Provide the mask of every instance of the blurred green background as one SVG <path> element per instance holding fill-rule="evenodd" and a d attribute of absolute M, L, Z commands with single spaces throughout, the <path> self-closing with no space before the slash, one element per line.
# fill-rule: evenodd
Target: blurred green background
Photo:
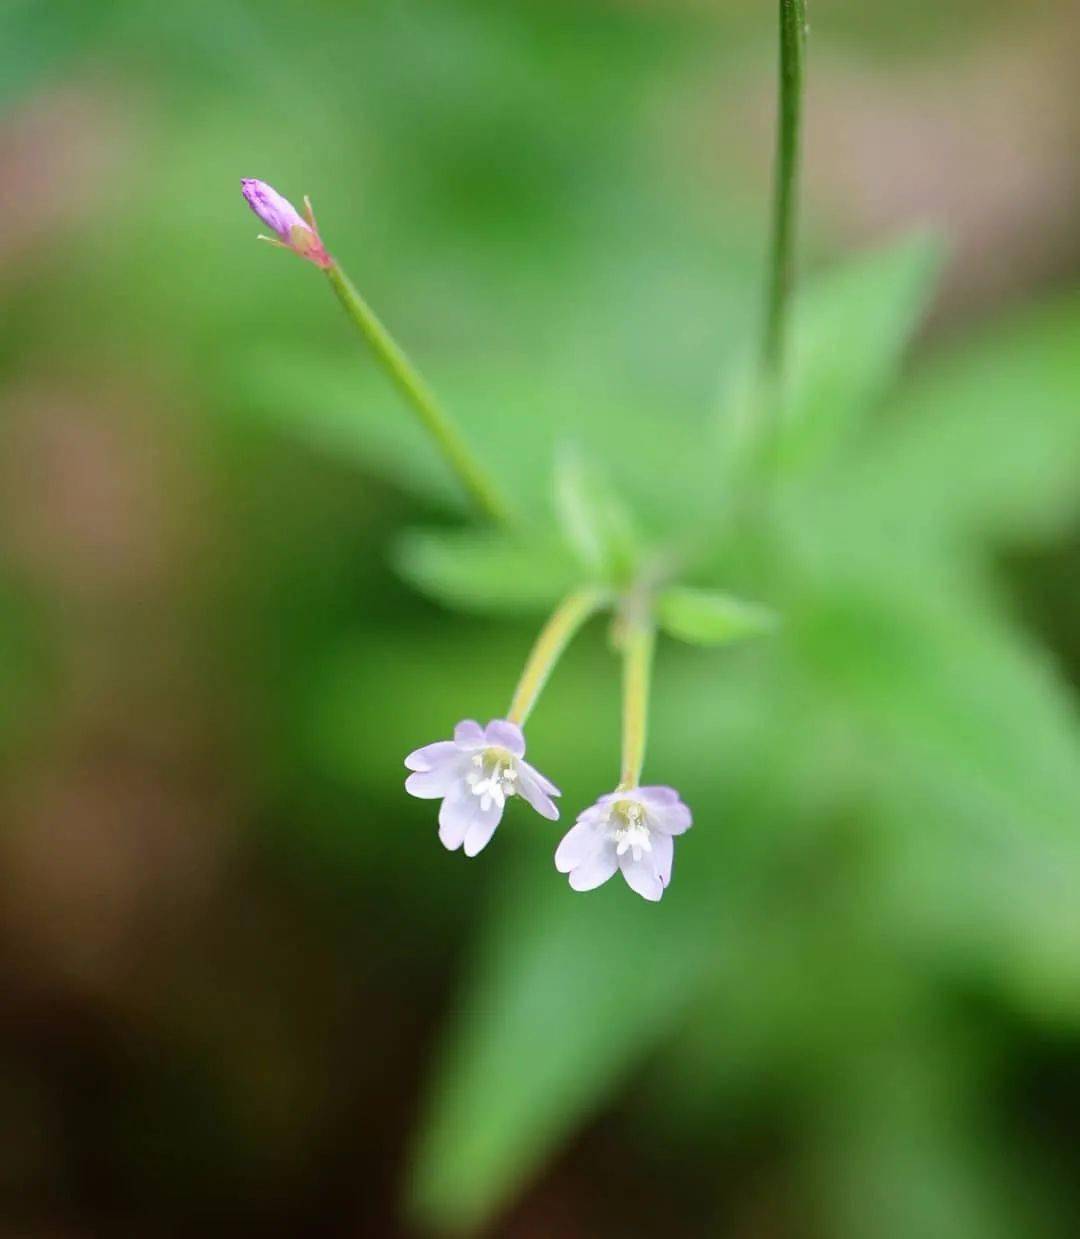
<path fill-rule="evenodd" d="M 759 327 L 773 121 L 775 5 L 739 0 L 215 0 L 5 0 L 0 6 L 0 374 L 0 1152 L 0 1235 L 29 1237 L 251 1235 L 737 1236 L 758 1239 L 947 1239 L 1076 1235 L 1080 1229 L 1080 228 L 1079 22 L 1071 2 L 812 0 L 803 271 L 792 426 L 775 516 L 767 531 L 711 531 L 743 361 Z M 325 241 L 406 345 L 535 523 L 550 527 L 552 462 L 574 441 L 649 532 L 707 542 L 697 583 L 737 589 L 782 611 L 781 634 L 724 651 L 660 645 L 648 779 L 676 785 L 696 815 L 662 905 L 646 905 L 616 881 L 588 897 L 572 894 L 550 864 L 559 830 L 513 806 L 490 849 L 471 863 L 437 845 L 432 806 L 403 795 L 401 756 L 465 718 L 501 715 L 547 601 L 547 581 L 471 542 L 454 486 L 310 267 L 260 245 L 238 189 L 241 175 L 314 199 Z M 530 756 L 564 788 L 564 818 L 613 785 L 618 767 L 618 673 L 598 624 L 567 655 L 530 725 Z"/>

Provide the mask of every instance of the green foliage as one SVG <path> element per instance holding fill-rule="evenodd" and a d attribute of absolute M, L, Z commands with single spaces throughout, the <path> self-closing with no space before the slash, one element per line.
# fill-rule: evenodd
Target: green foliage
<path fill-rule="evenodd" d="M 1080 988 L 1080 920 L 1066 894 L 1080 882 L 1080 737 L 1071 705 L 1052 672 L 1001 614 L 1001 602 L 951 540 L 946 520 L 931 526 L 920 513 L 916 550 L 896 539 L 888 504 L 896 490 L 868 493 L 861 474 L 886 440 L 944 422 L 965 427 L 968 455 L 978 455 L 986 425 L 938 396 L 910 411 L 903 427 L 870 411 L 881 401 L 929 288 L 930 250 L 920 242 L 860 263 L 807 295 L 801 317 L 815 320 L 794 373 L 789 461 L 830 480 L 824 497 L 801 485 L 777 507 L 779 555 L 757 566 L 786 615 L 784 635 L 767 647 L 777 672 L 757 686 L 712 676 L 678 695 L 682 721 L 654 722 L 656 765 L 676 782 L 680 758 L 663 739 L 665 730 L 709 725 L 711 695 L 754 694 L 754 725 L 744 736 L 748 777 L 739 820 L 773 840 L 810 812 L 806 828 L 819 833 L 845 803 L 859 805 L 867 845 L 889 861 L 861 878 L 866 905 L 851 909 L 849 933 L 864 934 L 871 915 L 878 934 L 949 954 L 956 965 L 986 974 L 1007 950 L 1010 993 L 1040 1015 L 1078 1012 L 1068 997 Z M 734 925 L 721 914 L 717 864 L 735 868 L 746 845 L 725 839 L 722 819 L 698 810 L 698 825 L 681 850 L 681 868 L 665 909 L 665 925 L 626 929 L 627 903 L 610 892 L 581 909 L 568 898 L 534 901 L 529 878 L 520 878 L 507 902 L 527 902 L 527 916 L 494 915 L 497 958 L 481 949 L 435 1092 L 418 1168 L 418 1201 L 428 1217 L 468 1226 L 486 1217 L 670 1030 L 657 1016 L 656 968 L 662 969 L 667 1014 L 684 1011 L 729 950 L 743 957 L 739 986 L 761 966 L 762 931 Z M 685 638 L 719 641 L 763 624 L 765 614 L 720 594 L 679 589 L 664 597 L 661 616 L 667 630 Z M 554 988 L 543 968 L 562 966 L 559 989 L 573 998 L 544 1036 L 533 1032 L 537 1007 Z M 1045 403 L 1047 423 L 1056 428 L 1080 398 L 1076 368 Z M 738 802 L 737 743 L 731 734 L 716 746 L 729 763 L 721 785 Z M 911 1200 L 912 1219 L 967 1208 L 967 1203 Z M 718 803 L 690 766 L 679 785 L 689 797 Z M 803 987 L 776 985 L 795 1001 L 782 1027 L 801 1027 Z M 1000 352 L 1023 372 L 1024 328 Z M 918 493 L 920 467 L 938 467 L 914 452 L 906 482 Z M 821 803 L 806 795 L 811 768 L 824 780 Z M 825 1021 L 837 1018 L 825 996 L 806 996 Z M 725 1029 L 732 999 L 719 998 L 714 1027 Z M 752 1060 L 773 1037 L 758 1033 L 746 1044 Z M 760 751 L 770 725 L 784 737 Z M 709 1060 L 722 1067 L 723 1032 Z M 513 1068 L 538 1061 L 538 1073 Z M 1048 952 L 1048 938 L 1069 944 Z"/>
<path fill-rule="evenodd" d="M 258 716 L 229 754 L 244 776 L 234 801 L 283 839 L 312 882 L 341 883 L 349 898 L 311 900 L 358 919 L 341 950 L 350 978 L 403 971 L 401 1015 L 362 1014 L 376 1050 L 414 1013 L 412 985 L 445 995 L 446 1027 L 421 1106 L 410 1185 L 413 1210 L 431 1226 L 480 1229 L 617 1096 L 645 1146 L 704 1171 L 775 1127 L 782 1150 L 768 1171 L 818 1212 L 790 1228 L 835 1239 L 1054 1233 L 1026 1211 L 1017 1179 L 1035 1193 L 1001 1082 L 1051 1027 L 1071 1046 L 1080 1032 L 1080 752 L 1074 692 L 1015 608 L 995 569 L 998 550 L 1067 533 L 1080 511 L 1080 300 L 1066 297 L 904 361 L 930 295 L 939 249 L 921 237 L 823 269 L 800 292 L 776 484 L 748 515 L 731 447 L 754 412 L 746 368 L 733 349 L 755 320 L 761 221 L 740 212 L 728 160 L 704 176 L 683 143 L 716 108 L 717 63 L 750 64 L 761 24 L 726 5 L 365 4 L 220 3 L 210 26 L 196 7 L 116 1 L 17 6 L 0 48 L 6 93 L 33 100 L 53 80 L 132 83 L 132 131 L 102 158 L 119 184 L 125 156 L 138 171 L 122 191 L 80 204 L 81 232 L 64 224 L 10 273 L 18 351 L 64 373 L 68 356 L 138 357 L 135 389 L 159 372 L 208 458 L 222 596 L 183 598 L 227 617 L 239 647 L 221 716 Z M 666 592 L 656 681 L 647 777 L 678 786 L 695 813 L 662 907 L 644 906 L 616 882 L 587 897 L 572 893 L 550 863 L 558 834 L 512 807 L 481 868 L 440 852 L 429 808 L 400 793 L 401 755 L 467 716 L 501 714 L 543 611 L 581 577 L 615 580 L 664 553 L 693 562 L 696 586 Z M 526 516 L 516 539 L 456 527 L 408 531 L 392 549 L 393 566 L 425 596 L 469 615 L 433 615 L 385 572 L 386 517 L 373 509 L 395 487 L 414 522 L 463 518 L 461 494 L 407 408 L 356 342 L 315 272 L 255 243 L 234 180 L 251 172 L 313 196 L 328 241 Z M 598 630 L 570 651 L 529 725 L 529 755 L 564 788 L 565 819 L 617 779 L 618 686 Z M 8 737 L 40 708 L 46 690 L 27 681 L 27 643 L 0 616 L 0 730 Z M 61 597 L 92 698 L 100 695 L 93 634 L 120 622 L 90 591 Z M 738 597 L 767 599 L 782 621 L 767 641 L 733 642 L 768 617 Z M 866 5 L 844 0 L 851 22 L 897 22 Z"/>
<path fill-rule="evenodd" d="M 991 536 L 1001 542 L 1014 543 L 1056 534 L 1075 520 L 1080 502 L 1076 481 L 1080 473 L 1080 447 L 1076 411 L 1077 360 L 1076 343 L 1080 329 L 1080 298 L 1075 294 L 1024 312 L 1014 323 L 989 326 L 967 348 L 936 357 L 907 387 L 889 399 L 885 423 L 850 482 L 860 493 L 851 500 L 882 511 L 929 536 Z"/>
<path fill-rule="evenodd" d="M 776 507 L 778 554 L 755 563 L 753 576 L 785 614 L 785 629 L 766 647 L 777 672 L 755 683 L 739 670 L 660 679 L 680 713 L 653 721 L 655 764 L 697 804 L 699 826 L 683 845 L 677 882 L 659 920 L 614 888 L 580 900 L 562 887 L 538 854 L 514 871 L 490 916 L 440 1063 L 418 1153 L 413 1202 L 424 1219 L 469 1230 L 491 1215 L 712 989 L 717 968 L 749 997 L 748 978 L 763 967 L 768 934 L 742 893 L 720 875 L 759 863 L 699 806 L 717 806 L 688 751 L 672 745 L 688 718 L 700 721 L 724 757 L 723 793 L 746 828 L 776 841 L 802 816 L 811 841 L 845 802 L 856 804 L 887 863 L 862 879 L 876 934 L 950 957 L 951 965 L 986 975 L 1005 957 L 1008 992 L 1041 1016 L 1077 1018 L 1079 921 L 1067 893 L 1080 881 L 1080 850 L 1068 827 L 1080 818 L 1080 743 L 1071 706 L 1050 669 L 1001 615 L 1001 602 L 950 534 L 958 517 L 994 525 L 997 500 L 1011 512 L 1065 512 L 1076 499 L 1075 477 L 1056 461 L 1073 459 L 1078 378 L 1064 351 L 1073 313 L 1067 306 L 986 345 L 988 355 L 935 363 L 915 382 L 901 411 L 885 398 L 930 287 L 935 247 L 909 241 L 883 255 L 864 258 L 808 289 L 798 309 L 799 343 L 782 451 L 790 485 Z M 565 552 L 518 548 L 500 538 L 413 534 L 398 561 L 405 575 L 442 601 L 461 607 L 521 609 L 553 603 L 574 570 Z M 611 479 L 628 495 L 620 465 L 648 456 L 648 432 L 622 420 L 602 478 L 565 450 L 556 473 L 556 508 L 562 528 L 588 572 L 610 570 L 629 520 L 608 520 Z M 775 627 L 774 614 L 719 590 L 675 588 L 661 595 L 659 617 L 669 635 L 714 645 Z M 773 976 L 763 992 L 789 994 L 791 1010 L 758 1012 L 744 1033 L 742 1071 L 766 1071 L 774 1021 L 798 1026 L 810 1001 L 827 1023 L 830 1001 Z M 712 700 L 717 692 L 747 699 L 753 707 L 736 729 L 716 735 Z M 1037 433 L 1003 415 L 1039 373 L 1047 380 L 1028 401 L 1038 412 Z M 550 412 L 539 405 L 515 432 L 551 435 Z M 715 510 L 714 491 L 697 482 L 697 500 L 681 495 L 683 513 Z M 979 400 L 973 387 L 988 369 L 1001 376 L 998 388 Z M 851 935 L 867 934 L 867 912 L 856 905 L 847 915 Z M 948 448 L 957 480 L 946 505 L 942 453 Z M 734 996 L 719 996 L 715 1020 L 732 1025 Z M 801 948 L 787 935 L 768 949 L 791 961 Z M 707 475 L 700 448 L 686 457 L 688 478 Z M 1049 498 L 1034 465 L 1056 458 Z M 742 922 L 715 905 L 725 890 Z M 1004 412 L 988 425 L 981 414 L 990 401 Z M 405 451 L 399 458 L 415 482 L 416 459 Z M 913 1218 L 940 1206 L 912 1200 Z M 909 998 L 889 999 L 901 1020 Z M 529 450 L 531 474 L 547 452 Z M 723 1067 L 712 1039 L 706 1061 Z M 811 769 L 821 791 L 807 797 Z"/>
<path fill-rule="evenodd" d="M 575 446 L 565 445 L 557 458 L 553 485 L 555 512 L 567 543 L 575 549 L 587 574 L 623 587 L 630 582 L 640 553 L 630 513 L 614 492 L 608 480 L 593 465 L 587 464 Z"/>
<path fill-rule="evenodd" d="M 676 639 L 699 645 L 720 645 L 773 631 L 779 622 L 778 616 L 769 609 L 722 592 L 681 587 L 673 587 L 662 592 L 657 600 L 657 614 L 662 630 Z"/>
<path fill-rule="evenodd" d="M 503 534 L 490 532 L 414 530 L 399 539 L 394 558 L 395 566 L 403 577 L 425 594 L 449 606 L 465 610 L 503 612 L 548 611 L 579 582 L 579 574 L 571 556 L 557 543 L 527 543 Z"/>
<path fill-rule="evenodd" d="M 784 402 L 779 452 L 786 468 L 803 469 L 839 458 L 895 378 L 904 350 L 922 317 L 933 290 L 940 261 L 940 246 L 929 237 L 912 237 L 893 246 L 847 262 L 810 282 L 797 299 L 790 370 Z"/>
<path fill-rule="evenodd" d="M 434 1086 L 431 1119 L 424 1131 L 413 1191 L 416 1209 L 423 1220 L 466 1231 L 474 1229 L 529 1176 L 581 1114 L 583 1099 L 605 1095 L 622 1082 L 648 1046 L 670 1033 L 708 964 L 709 944 L 697 940 L 685 906 L 670 916 L 657 916 L 654 909 L 626 899 L 623 890 L 605 889 L 589 902 L 576 897 L 554 871 L 549 850 L 533 847 L 490 913 L 500 932 L 487 937 L 474 964 L 474 981 L 455 1020 Z"/>
<path fill-rule="evenodd" d="M 1071 895 L 1080 880 L 1080 760 L 1080 727 L 1074 703 L 1043 651 L 999 616 L 986 596 L 923 599 L 891 590 L 883 596 L 839 597 L 822 621 L 834 626 L 826 639 L 832 665 L 817 664 L 819 645 L 808 659 L 846 699 L 846 705 L 879 742 L 881 819 L 895 838 L 894 897 L 903 901 L 906 931 L 950 947 L 965 964 L 991 977 L 1042 1016 L 1080 1018 L 1080 911 Z M 961 904 L 948 892 L 966 892 Z"/>

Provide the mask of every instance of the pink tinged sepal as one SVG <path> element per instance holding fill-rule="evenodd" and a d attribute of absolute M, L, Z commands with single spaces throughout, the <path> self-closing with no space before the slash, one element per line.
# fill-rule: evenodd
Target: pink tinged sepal
<path fill-rule="evenodd" d="M 301 215 L 289 201 L 264 182 L 249 178 L 241 181 L 243 196 L 254 213 L 274 232 L 276 236 L 260 238 L 292 251 L 323 269 L 329 268 L 333 263 L 321 240 L 310 201 L 304 197 L 306 217 Z"/>

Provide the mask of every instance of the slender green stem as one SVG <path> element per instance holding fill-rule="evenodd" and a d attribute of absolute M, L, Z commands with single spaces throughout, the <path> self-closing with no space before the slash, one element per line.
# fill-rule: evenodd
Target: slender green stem
<path fill-rule="evenodd" d="M 647 724 L 652 663 L 655 644 L 655 627 L 650 619 L 630 619 L 622 635 L 623 659 L 622 766 L 619 790 L 625 790 L 639 786 L 644 763 L 647 735 Z"/>
<path fill-rule="evenodd" d="M 498 490 L 467 444 L 457 426 L 438 402 L 407 356 L 337 264 L 333 263 L 326 271 L 329 282 L 346 312 L 363 335 L 378 359 L 398 388 L 412 405 L 426 430 L 431 434 L 443 455 L 474 503 L 485 516 L 499 523 L 510 522 L 510 512 Z"/>
<path fill-rule="evenodd" d="M 766 387 L 775 389 L 783 375 L 788 331 L 789 304 L 793 278 L 801 135 L 806 17 L 806 0 L 779 0 L 780 58 L 777 145 L 776 152 L 771 249 L 768 274 L 768 290 L 761 360 L 762 372 Z"/>
<path fill-rule="evenodd" d="M 523 725 L 536 702 L 551 672 L 570 641 L 583 624 L 602 606 L 605 600 L 604 591 L 587 586 L 567 596 L 550 617 L 538 637 L 531 651 L 514 694 L 507 716 L 509 721 Z"/>

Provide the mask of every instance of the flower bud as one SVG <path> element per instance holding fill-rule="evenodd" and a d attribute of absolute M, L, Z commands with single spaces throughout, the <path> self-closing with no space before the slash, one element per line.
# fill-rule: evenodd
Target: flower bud
<path fill-rule="evenodd" d="M 276 235 L 276 243 L 291 250 L 323 269 L 329 268 L 332 262 L 321 241 L 309 203 L 306 203 L 307 219 L 300 215 L 293 205 L 266 183 L 256 179 L 241 179 L 243 196 L 253 211 Z"/>

